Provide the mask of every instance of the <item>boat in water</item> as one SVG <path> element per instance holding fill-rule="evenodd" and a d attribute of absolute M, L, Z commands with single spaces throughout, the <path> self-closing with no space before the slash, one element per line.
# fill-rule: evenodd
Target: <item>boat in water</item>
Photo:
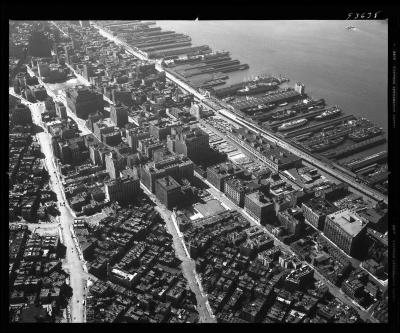
<path fill-rule="evenodd" d="M 295 120 L 285 123 L 278 127 L 278 131 L 284 131 L 302 126 L 308 122 L 309 121 L 305 118 L 303 118 Z"/>
<path fill-rule="evenodd" d="M 319 152 L 323 151 L 336 147 L 345 141 L 345 136 L 341 136 L 333 139 L 328 139 L 324 140 L 324 142 L 318 144 L 310 147 L 310 151 L 313 152 Z"/>
<path fill-rule="evenodd" d="M 273 83 L 261 83 L 252 85 L 248 85 L 244 88 L 237 91 L 236 94 L 240 96 L 254 94 L 266 92 L 277 88 L 278 86 L 279 85 L 275 82 L 271 82 Z"/>
<path fill-rule="evenodd" d="M 314 100 L 307 98 L 291 106 L 291 109 L 298 111 L 302 111 L 309 110 L 311 106 L 312 107 L 317 108 L 315 107 L 323 106 L 325 105 L 325 101 L 324 99 Z"/>
<path fill-rule="evenodd" d="M 335 117 L 341 114 L 341 109 L 336 106 L 335 107 L 327 110 L 323 112 L 319 115 L 315 117 L 315 120 L 321 120 L 330 119 Z"/>
<path fill-rule="evenodd" d="M 352 26 L 347 26 L 346 29 L 352 31 L 356 29 L 356 27 Z"/>
<path fill-rule="evenodd" d="M 376 136 L 382 133 L 383 129 L 375 126 L 371 126 L 373 127 L 366 127 L 356 130 L 348 135 L 349 138 L 354 141 L 357 142 L 363 141 Z"/>
<path fill-rule="evenodd" d="M 291 117 L 297 114 L 297 113 L 295 110 L 287 109 L 286 110 L 280 111 L 275 112 L 272 116 L 272 119 L 276 121 L 283 120 Z"/>

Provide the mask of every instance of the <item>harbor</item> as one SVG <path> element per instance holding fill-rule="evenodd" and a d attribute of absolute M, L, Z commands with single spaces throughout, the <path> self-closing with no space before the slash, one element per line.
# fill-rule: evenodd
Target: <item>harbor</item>
<path fill-rule="evenodd" d="M 161 60 L 166 70 L 195 87 L 208 89 L 217 86 L 225 84 L 225 80 L 229 78 L 228 73 L 249 69 L 249 64 L 242 64 L 238 59 L 231 59 L 229 52 L 215 52 L 207 45 L 193 46 L 190 36 L 170 30 L 163 30 L 159 27 L 155 26 L 155 22 L 148 22 L 138 21 L 127 24 L 117 24 L 106 22 L 97 23 L 108 33 L 116 37 L 131 47 L 146 58 L 151 59 Z"/>

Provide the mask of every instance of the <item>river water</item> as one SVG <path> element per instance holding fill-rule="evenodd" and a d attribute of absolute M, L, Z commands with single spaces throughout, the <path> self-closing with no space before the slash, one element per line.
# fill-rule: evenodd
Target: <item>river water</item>
<path fill-rule="evenodd" d="M 338 104 L 345 113 L 368 118 L 387 132 L 388 124 L 387 96 L 388 50 L 388 26 L 386 21 L 230 21 L 156 21 L 163 30 L 174 30 L 179 33 L 185 33 L 191 37 L 193 46 L 207 44 L 215 51 L 230 50 L 232 58 L 247 64 L 251 67 L 247 70 L 230 73 L 229 85 L 260 74 L 281 74 L 290 78 L 289 83 L 292 87 L 297 80 L 305 84 L 307 93 L 315 98 L 324 98 L 328 104 Z M 349 25 L 356 26 L 355 30 L 350 31 L 344 28 Z"/>

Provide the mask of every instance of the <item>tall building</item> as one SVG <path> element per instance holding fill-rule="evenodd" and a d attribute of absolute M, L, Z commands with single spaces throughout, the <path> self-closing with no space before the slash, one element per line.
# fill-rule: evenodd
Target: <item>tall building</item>
<path fill-rule="evenodd" d="M 117 201 L 121 204 L 127 204 L 132 202 L 136 197 L 140 190 L 140 185 L 139 178 L 132 172 L 130 173 L 123 173 L 122 177 L 118 179 L 113 179 L 105 183 L 105 187 L 106 199 L 108 201 Z"/>
<path fill-rule="evenodd" d="M 56 113 L 59 118 L 63 119 L 67 119 L 67 113 L 66 108 L 61 102 L 57 102 L 55 105 Z"/>
<path fill-rule="evenodd" d="M 112 121 L 117 127 L 121 128 L 125 127 L 123 126 L 128 123 L 128 110 L 126 107 L 118 106 L 111 106 L 110 117 Z"/>
<path fill-rule="evenodd" d="M 302 233 L 304 229 L 305 224 L 304 223 L 304 217 L 301 209 L 299 208 L 288 208 L 288 209 L 278 212 L 277 217 L 278 219 L 281 223 L 289 232 L 290 233 L 296 236 L 300 236 Z"/>
<path fill-rule="evenodd" d="M 156 196 L 160 201 L 162 203 L 169 209 L 171 209 L 179 204 L 182 195 L 181 190 L 181 186 L 175 179 L 170 176 L 166 176 L 156 180 L 155 185 L 155 192 Z"/>
<path fill-rule="evenodd" d="M 68 65 L 70 62 L 70 49 L 68 45 L 64 46 L 64 53 L 65 61 Z"/>
<path fill-rule="evenodd" d="M 224 192 L 228 198 L 229 198 L 237 205 L 244 208 L 244 199 L 246 194 L 251 193 L 258 191 L 264 192 L 268 190 L 269 183 L 266 179 L 255 181 L 247 181 L 239 179 L 235 177 L 226 181 L 224 185 Z"/>
<path fill-rule="evenodd" d="M 82 75 L 85 79 L 89 81 L 90 79 L 93 75 L 93 69 L 91 65 L 89 64 L 84 64 L 83 66 Z"/>
<path fill-rule="evenodd" d="M 132 148 L 133 152 L 136 152 L 138 148 L 139 140 L 146 139 L 150 137 L 149 127 L 137 127 L 135 128 L 131 128 L 126 130 L 126 135 L 128 142 L 129 146 Z"/>
<path fill-rule="evenodd" d="M 153 137 L 148 137 L 150 138 L 140 139 L 138 142 L 138 151 L 139 151 L 145 156 L 150 159 L 154 158 L 153 157 L 153 152 L 163 147 L 164 147 L 164 143 L 157 139 Z"/>
<path fill-rule="evenodd" d="M 68 90 L 66 94 L 67 105 L 78 118 L 87 119 L 89 114 L 99 111 L 103 114 L 104 108 L 104 103 L 103 96 L 95 91 L 94 89 L 90 89 L 87 87 L 79 86 L 74 89 Z"/>
<path fill-rule="evenodd" d="M 368 220 L 364 219 L 354 211 L 347 209 L 343 209 L 331 214 L 327 215 L 324 230 L 324 234 L 341 249 L 349 255 L 353 256 L 359 254 L 360 250 L 362 250 L 365 240 L 367 228 Z"/>
<path fill-rule="evenodd" d="M 267 224 L 271 219 L 271 218 L 275 217 L 275 211 L 273 201 L 260 192 L 255 192 L 245 195 L 245 201 L 244 208 L 247 213 L 257 221 L 263 225 Z"/>
<path fill-rule="evenodd" d="M 97 122 L 101 121 L 103 118 L 104 117 L 102 113 L 98 112 L 96 112 L 88 115 L 88 119 L 86 122 L 86 126 L 94 133 L 94 124 Z M 97 134 L 99 134 L 99 127 L 97 130 Z M 99 140 L 101 140 L 101 136 L 100 139 L 98 136 Z M 95 134 L 97 137 L 98 135 Z"/>
<path fill-rule="evenodd" d="M 172 177 L 177 180 L 180 180 L 185 178 L 189 180 L 193 178 L 194 169 L 194 165 L 192 161 L 186 157 L 179 155 L 172 155 L 159 162 L 150 162 L 142 166 L 140 174 L 140 178 L 143 183 L 151 192 L 155 193 L 155 181 L 160 178 L 168 175 Z"/>
<path fill-rule="evenodd" d="M 13 110 L 11 115 L 11 119 L 12 123 L 17 124 L 31 124 L 32 122 L 32 117 L 30 109 L 26 105 L 22 104 L 17 104 Z"/>
<path fill-rule="evenodd" d="M 38 65 L 37 65 L 39 77 L 45 77 L 49 75 L 50 71 L 49 65 L 48 63 L 38 62 Z"/>
<path fill-rule="evenodd" d="M 111 179 L 115 179 L 120 177 L 120 164 L 117 155 L 118 154 L 114 151 L 113 151 L 106 154 L 105 159 L 105 161 L 106 169 L 109 174 Z"/>
<path fill-rule="evenodd" d="M 168 149 L 172 152 L 185 155 L 189 158 L 194 161 L 198 161 L 207 156 L 208 152 L 210 148 L 209 143 L 209 136 L 204 131 L 197 127 L 194 128 L 187 127 L 183 128 L 175 128 L 171 130 L 171 134 L 167 138 L 167 143 Z"/>
<path fill-rule="evenodd" d="M 116 146 L 121 143 L 121 133 L 118 129 L 114 128 L 112 132 L 104 133 L 102 136 L 102 142 L 103 142 L 107 145 L 112 146 Z"/>
<path fill-rule="evenodd" d="M 316 228 L 322 231 L 325 225 L 326 216 L 338 210 L 336 207 L 324 199 L 317 197 L 315 197 L 310 200 L 302 203 L 302 210 L 306 221 Z"/>
<path fill-rule="evenodd" d="M 115 128 L 113 124 L 109 118 L 105 118 L 93 123 L 93 132 L 94 134 L 100 141 L 105 142 L 105 140 L 104 136 L 107 134 L 111 133 L 115 133 L 115 131 L 116 131 L 120 132 Z M 92 119 L 92 115 L 88 116 L 90 117 L 88 121 L 89 122 L 96 119 L 98 117 L 94 116 Z"/>
<path fill-rule="evenodd" d="M 156 121 L 152 121 L 151 120 L 149 129 L 150 133 L 150 136 L 159 140 L 165 140 L 170 133 L 171 135 L 171 125 L 164 121 L 154 120 Z"/>
<path fill-rule="evenodd" d="M 89 148 L 90 158 L 93 164 L 96 165 L 102 165 L 102 162 L 99 150 L 100 148 L 100 144 L 96 143 L 97 144 L 90 145 Z"/>
<path fill-rule="evenodd" d="M 224 186 L 226 181 L 234 177 L 234 176 L 239 177 L 244 174 L 244 170 L 241 168 L 229 162 L 223 162 L 225 163 L 218 164 L 207 168 L 207 180 L 215 187 L 220 191 L 224 191 Z"/>

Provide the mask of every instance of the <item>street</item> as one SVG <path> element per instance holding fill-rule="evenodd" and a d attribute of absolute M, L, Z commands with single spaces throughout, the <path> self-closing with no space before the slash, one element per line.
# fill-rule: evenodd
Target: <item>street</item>
<path fill-rule="evenodd" d="M 199 312 L 200 322 L 205 323 L 215 323 L 216 321 L 215 317 L 210 313 L 210 309 L 207 298 L 202 289 L 200 281 L 195 269 L 195 261 L 189 257 L 185 248 L 184 239 L 180 237 L 172 219 L 172 213 L 166 209 L 152 193 L 141 183 L 141 187 L 149 197 L 156 205 L 155 209 L 157 210 L 164 221 L 168 232 L 172 235 L 175 252 L 178 259 L 182 261 L 181 265 L 183 274 L 185 277 L 191 290 L 195 293 L 197 302 L 197 311 Z"/>
<path fill-rule="evenodd" d="M 360 308 L 360 306 L 353 301 L 353 300 L 343 293 L 342 293 L 340 289 L 329 281 L 321 274 L 318 272 L 314 266 L 304 261 L 302 262 L 314 269 L 314 277 L 318 280 L 322 281 L 328 287 L 331 294 L 338 298 L 344 303 L 349 306 L 356 309 L 360 316 L 364 320 L 369 319 L 374 321 L 367 312 Z M 236 210 L 242 214 L 252 225 L 260 225 L 260 223 L 256 221 L 242 208 L 238 206 L 206 180 L 202 176 L 195 172 L 195 176 L 200 179 L 209 186 L 208 192 L 216 199 L 223 203 L 231 209 Z M 274 240 L 274 244 L 279 246 L 287 252 L 293 255 L 297 256 L 293 250 L 291 249 L 289 245 L 285 244 L 265 228 L 263 228 L 268 235 Z"/>
<path fill-rule="evenodd" d="M 275 142 L 280 146 L 322 170 L 330 174 L 336 178 L 347 183 L 352 187 L 375 200 L 383 200 L 386 204 L 388 200 L 386 196 L 371 188 L 358 183 L 352 178 L 340 170 L 324 163 L 320 161 L 313 156 L 302 151 L 273 134 L 240 119 L 227 109 L 224 107 L 229 106 L 213 98 L 207 98 L 202 94 L 192 87 L 171 74 L 167 71 L 165 71 L 166 77 L 194 96 L 207 106 L 217 113 L 241 125 L 256 131 L 269 140 Z M 117 37 L 112 35 L 103 28 L 96 25 L 93 25 L 98 29 L 100 34 L 119 45 L 124 46 L 126 50 L 140 59 L 149 60 L 137 51 L 136 51 L 126 43 L 122 41 Z M 162 65 L 156 62 L 156 69 L 159 71 L 164 71 Z"/>
<path fill-rule="evenodd" d="M 365 195 L 378 201 L 383 200 L 386 204 L 388 201 L 388 197 L 377 191 L 369 187 L 356 182 L 355 180 L 346 174 L 339 170 L 334 168 L 331 166 L 300 150 L 289 144 L 282 139 L 271 133 L 263 129 L 259 128 L 252 124 L 247 121 L 245 121 L 234 115 L 229 111 L 225 109 L 220 109 L 217 113 L 245 127 L 257 132 L 262 136 L 270 141 L 277 143 L 278 145 L 292 153 L 300 157 L 304 160 L 331 175 L 339 180 L 343 181 L 347 183 L 352 187 L 356 189 Z"/>
<path fill-rule="evenodd" d="M 58 208 L 61 214 L 59 218 L 64 244 L 67 247 L 65 261 L 63 267 L 70 275 L 70 285 L 73 291 L 73 295 L 70 302 L 72 322 L 85 322 L 84 314 L 83 303 L 85 293 L 86 279 L 81 260 L 80 261 L 69 227 L 74 223 L 74 215 L 68 205 L 59 205 Z M 36 135 L 41 147 L 42 151 L 45 156 L 44 160 L 46 168 L 50 177 L 50 188 L 56 193 L 58 203 L 65 201 L 62 185 L 57 176 L 57 171 L 54 160 L 53 152 L 51 146 L 51 136 L 45 131 Z M 33 122 L 38 126 L 42 126 L 40 113 L 44 108 L 44 103 L 31 103 L 29 106 L 31 110 Z"/>

